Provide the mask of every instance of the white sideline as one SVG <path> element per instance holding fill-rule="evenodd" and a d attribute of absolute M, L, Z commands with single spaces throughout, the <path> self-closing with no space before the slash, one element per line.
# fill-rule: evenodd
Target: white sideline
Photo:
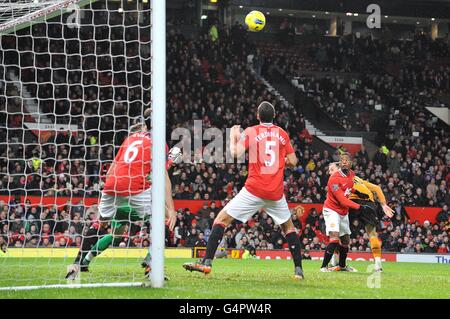
<path fill-rule="evenodd" d="M 12 291 L 10 290 L 17 291 L 29 290 L 46 289 L 60 289 L 67 288 L 71 289 L 78 288 L 88 288 L 111 287 L 138 287 L 145 286 L 145 284 L 140 282 L 125 282 L 123 283 L 107 283 L 85 284 L 60 284 L 48 285 L 26 286 L 18 286 L 4 287 L 0 287 L 0 291 Z"/>

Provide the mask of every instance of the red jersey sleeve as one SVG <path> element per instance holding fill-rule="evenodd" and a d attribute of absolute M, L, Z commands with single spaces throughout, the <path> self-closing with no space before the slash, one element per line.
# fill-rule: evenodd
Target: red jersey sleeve
<path fill-rule="evenodd" d="M 330 178 L 328 185 L 328 191 L 332 193 L 338 202 L 343 206 L 353 209 L 359 209 L 360 205 L 352 201 L 345 196 L 344 192 L 341 188 L 338 181 L 335 178 L 331 177 Z"/>
<path fill-rule="evenodd" d="M 124 155 L 127 149 L 129 144 L 127 138 L 126 142 L 123 142 L 119 150 L 119 151 L 116 156 L 114 162 L 116 162 L 123 161 Z"/>
<path fill-rule="evenodd" d="M 126 148 L 124 145 L 126 144 L 124 142 L 119 149 L 118 153 L 116 155 L 112 164 L 111 165 L 117 164 L 120 160 L 122 157 L 123 159 L 123 153 Z M 106 177 L 107 177 L 113 173 L 109 166 L 107 173 Z"/>
<path fill-rule="evenodd" d="M 339 203 L 344 206 L 355 210 L 360 208 L 360 205 L 352 201 L 345 196 L 344 192 L 340 189 L 338 191 L 334 192 L 334 194 Z"/>

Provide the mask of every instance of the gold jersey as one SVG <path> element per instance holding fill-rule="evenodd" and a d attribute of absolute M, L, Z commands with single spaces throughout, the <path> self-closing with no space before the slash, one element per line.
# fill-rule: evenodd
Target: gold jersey
<path fill-rule="evenodd" d="M 353 189 L 359 193 L 350 193 L 349 199 L 367 200 L 373 202 L 375 201 L 374 194 L 375 192 L 377 195 L 377 197 L 380 203 L 385 203 L 386 201 L 385 197 L 381 189 L 378 185 L 373 184 L 356 176 L 353 178 L 354 184 Z"/>

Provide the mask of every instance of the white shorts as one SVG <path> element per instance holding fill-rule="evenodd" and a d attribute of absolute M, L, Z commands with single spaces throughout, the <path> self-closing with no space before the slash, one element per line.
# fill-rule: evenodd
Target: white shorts
<path fill-rule="evenodd" d="M 274 220 L 274 222 L 280 225 L 288 221 L 291 216 L 291 214 L 284 196 L 279 200 L 276 201 L 263 199 L 255 196 L 243 187 L 240 191 L 224 208 L 227 213 L 234 218 L 244 223 L 248 221 L 255 213 L 262 209 Z"/>
<path fill-rule="evenodd" d="M 152 203 L 151 188 L 150 188 L 139 194 L 127 196 L 115 196 L 102 193 L 99 205 L 98 207 L 100 216 L 105 219 L 110 219 L 114 217 L 116 213 L 118 207 L 122 205 L 127 205 L 135 211 L 142 219 L 151 214 Z"/>
<path fill-rule="evenodd" d="M 323 208 L 323 212 L 326 228 L 326 232 L 328 236 L 330 232 L 339 232 L 339 236 L 342 236 L 347 234 L 349 235 L 351 234 L 348 214 L 344 216 L 339 214 L 336 212 L 328 208 Z"/>

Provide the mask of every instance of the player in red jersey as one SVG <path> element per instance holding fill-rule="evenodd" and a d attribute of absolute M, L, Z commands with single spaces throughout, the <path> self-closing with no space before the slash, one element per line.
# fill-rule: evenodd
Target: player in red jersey
<path fill-rule="evenodd" d="M 107 226 L 108 222 L 114 217 L 117 208 L 124 203 L 128 204 L 139 217 L 143 219 L 151 214 L 151 184 L 150 180 L 151 166 L 151 145 L 152 147 L 151 135 L 145 124 L 135 124 L 130 129 L 130 136 L 123 142 L 117 155 L 107 174 L 106 180 L 99 205 L 100 222 L 103 226 Z M 173 229 L 176 219 L 176 214 L 171 193 L 171 182 L 166 171 L 166 216 L 168 219 L 170 229 Z"/>
<path fill-rule="evenodd" d="M 327 196 L 323 208 L 323 213 L 326 226 L 326 230 L 327 234 L 330 238 L 328 246 L 326 248 L 321 269 L 322 272 L 333 271 L 327 268 L 327 266 L 331 259 L 336 249 L 338 249 L 340 255 L 339 266 L 339 270 L 344 271 L 354 271 L 356 270 L 346 264 L 351 231 L 350 232 L 348 213 L 350 208 L 361 211 L 368 210 L 372 211 L 372 207 L 365 205 L 361 205 L 352 201 L 348 198 L 352 191 L 355 174 L 351 169 L 352 165 L 351 155 L 348 153 L 340 154 L 339 170 L 330 176 L 327 185 Z"/>
<path fill-rule="evenodd" d="M 99 222 L 98 227 L 91 227 L 82 241 L 82 245 L 73 265 L 69 269 L 66 278 L 71 279 L 75 278 L 79 271 L 87 271 L 90 261 L 108 247 L 116 236 L 123 233 L 123 228 L 128 221 L 147 221 L 151 213 L 152 202 L 151 197 L 151 184 L 150 180 L 151 168 L 151 150 L 152 144 L 151 135 L 145 123 L 139 123 L 130 127 L 130 134 L 123 142 L 107 174 L 99 205 Z M 166 208 L 165 213 L 170 231 L 174 228 L 176 217 L 171 191 L 171 185 L 170 180 L 166 171 L 166 182 L 165 197 Z M 169 153 L 168 167 L 175 161 L 181 160 L 180 153 L 172 154 L 173 149 Z M 99 236 L 106 234 L 105 230 L 111 221 L 112 227 L 112 235 L 106 235 L 99 242 Z M 144 116 L 149 117 L 151 110 L 145 110 Z M 148 267 L 149 255 L 145 259 Z M 100 248 L 97 243 L 103 243 Z M 150 269 L 145 269 L 147 274 Z"/>
<path fill-rule="evenodd" d="M 283 129 L 273 124 L 275 113 L 274 107 L 268 102 L 263 102 L 258 106 L 257 116 L 261 124 L 247 128 L 241 135 L 239 125 L 234 126 L 230 133 L 230 152 L 233 157 L 241 157 L 248 149 L 249 157 L 249 174 L 244 187 L 221 211 L 215 219 L 207 245 L 205 257 L 201 261 L 194 263 L 187 263 L 182 266 L 186 269 L 192 271 L 198 271 L 207 274 L 211 272 L 212 261 L 218 246 L 222 239 L 225 229 L 236 219 L 244 223 L 248 221 L 252 216 L 261 209 L 265 210 L 281 228 L 286 238 L 294 261 L 295 269 L 294 279 L 304 279 L 303 275 L 300 242 L 291 218 L 291 214 L 286 201 L 283 191 L 284 170 L 285 166 L 294 167 L 298 161 L 288 135 Z"/>
<path fill-rule="evenodd" d="M 354 178 L 354 184 L 352 192 L 348 198 L 356 203 L 370 206 L 374 209 L 372 215 L 362 215 L 359 211 L 349 210 L 350 218 L 353 213 L 363 224 L 370 241 L 370 245 L 375 261 L 374 270 L 380 272 L 382 271 L 381 260 L 381 240 L 379 240 L 376 230 L 378 222 L 377 211 L 377 207 L 374 200 L 377 200 L 380 204 L 384 214 L 390 218 L 393 216 L 394 212 L 386 203 L 386 199 L 380 186 L 371 183 L 356 176 Z M 335 251 L 330 263 L 331 269 L 334 271 L 340 271 L 339 262 L 339 251 Z M 339 170 L 338 163 L 330 163 L 328 169 L 330 176 Z M 376 193 L 376 198 L 374 196 Z"/>

